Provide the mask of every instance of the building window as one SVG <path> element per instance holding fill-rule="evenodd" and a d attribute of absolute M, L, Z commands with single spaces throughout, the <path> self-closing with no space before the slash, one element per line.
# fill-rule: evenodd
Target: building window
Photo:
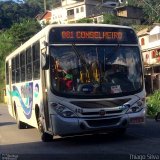
<path fill-rule="evenodd" d="M 72 10 L 68 10 L 67 13 L 68 16 L 73 15 L 74 15 L 74 9 L 70 9 Z"/>
<path fill-rule="evenodd" d="M 81 12 L 84 12 L 84 7 L 81 7 Z"/>
<path fill-rule="evenodd" d="M 141 40 L 141 45 L 145 45 L 145 41 L 143 37 Z"/>
<path fill-rule="evenodd" d="M 79 8 L 76 8 L 76 13 L 79 13 Z"/>
<path fill-rule="evenodd" d="M 152 51 L 152 58 L 156 58 L 156 52 L 154 51 Z"/>
<path fill-rule="evenodd" d="M 94 18 L 94 23 L 97 23 L 97 18 Z"/>

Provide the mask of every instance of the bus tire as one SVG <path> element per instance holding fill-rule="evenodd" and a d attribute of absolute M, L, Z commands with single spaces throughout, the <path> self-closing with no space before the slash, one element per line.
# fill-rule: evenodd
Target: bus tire
<path fill-rule="evenodd" d="M 45 142 L 52 142 L 53 140 L 53 135 L 49 134 L 44 131 L 44 127 L 41 119 L 42 119 L 40 115 L 38 118 L 38 128 L 40 135 L 42 141 Z"/>
<path fill-rule="evenodd" d="M 14 101 L 14 108 L 16 121 L 18 129 L 26 129 L 26 124 L 23 122 L 19 120 L 19 118 L 16 105 Z"/>

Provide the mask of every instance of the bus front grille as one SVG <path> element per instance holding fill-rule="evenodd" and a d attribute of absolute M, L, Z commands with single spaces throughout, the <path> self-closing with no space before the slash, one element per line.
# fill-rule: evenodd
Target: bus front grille
<path fill-rule="evenodd" d="M 107 115 L 108 116 L 112 116 L 114 113 L 114 115 L 118 115 L 124 112 L 122 111 L 124 110 L 114 110 L 110 111 L 105 111 L 105 117 Z M 81 113 L 84 117 L 85 116 L 97 115 L 97 116 L 101 114 L 97 111 L 98 112 L 83 112 Z"/>
<path fill-rule="evenodd" d="M 81 108 L 87 109 L 91 109 L 104 108 L 114 108 L 120 106 L 121 106 L 130 100 L 129 98 L 125 98 L 127 99 L 123 99 L 115 100 L 117 99 L 113 100 L 111 100 L 105 101 L 107 100 L 99 101 L 72 101 L 71 103 Z"/>
<path fill-rule="evenodd" d="M 119 122 L 121 118 L 119 117 L 117 118 L 108 119 L 94 120 L 86 120 L 87 124 L 91 127 L 103 127 L 108 126 L 115 125 Z"/>

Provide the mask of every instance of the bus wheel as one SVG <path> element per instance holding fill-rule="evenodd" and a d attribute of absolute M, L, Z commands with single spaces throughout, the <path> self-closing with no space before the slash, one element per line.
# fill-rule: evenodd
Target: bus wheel
<path fill-rule="evenodd" d="M 20 129 L 25 129 L 26 128 L 26 124 L 25 123 L 20 121 L 19 118 L 16 105 L 15 104 L 14 102 L 14 108 L 15 112 L 16 122 L 19 130 Z"/>
<path fill-rule="evenodd" d="M 49 134 L 44 131 L 44 126 L 43 125 L 41 116 L 39 116 L 38 121 L 38 128 L 41 138 L 42 141 L 45 142 L 49 142 L 53 141 L 53 135 Z"/>

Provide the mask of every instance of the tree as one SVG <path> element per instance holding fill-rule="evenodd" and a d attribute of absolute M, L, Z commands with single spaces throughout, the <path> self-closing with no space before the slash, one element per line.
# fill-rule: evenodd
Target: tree
<path fill-rule="evenodd" d="M 78 23 L 93 23 L 93 20 L 88 18 L 82 18 L 82 19 L 75 21 Z"/>
<path fill-rule="evenodd" d="M 145 19 L 148 20 L 148 23 L 151 24 L 155 22 L 160 22 L 160 1 L 154 0 L 141 0 L 142 5 L 141 3 L 141 5 L 143 8 L 145 15 Z"/>
<path fill-rule="evenodd" d="M 41 28 L 40 24 L 37 21 L 30 19 L 26 20 L 24 20 L 20 23 L 16 23 L 8 30 L 10 31 L 8 31 L 11 36 L 14 37 L 15 45 L 18 46 L 22 44 L 26 41 L 41 29 Z"/>
<path fill-rule="evenodd" d="M 3 83 L 4 81 L 4 69 L 5 63 L 4 65 L 5 58 L 6 56 L 18 47 L 23 43 L 26 41 L 41 29 L 41 27 L 38 22 L 37 22 L 33 20 L 25 20 L 20 23 L 16 23 L 9 29 L 4 32 L 1 32 L 0 35 L 0 69 L 0 83 Z"/>
<path fill-rule="evenodd" d="M 46 2 L 46 9 L 52 9 L 55 2 L 55 0 L 45 0 L 47 1 L 41 0 L 24 0 L 24 2 L 31 5 L 35 5 L 41 8 L 41 11 L 45 12 L 44 11 L 45 6 L 43 5 L 45 5 L 44 2 Z"/>
<path fill-rule="evenodd" d="M 160 1 L 156 0 L 136 0 L 138 1 L 132 0 L 128 0 L 128 5 L 131 6 L 141 7 L 143 9 L 144 13 L 144 15 L 145 23 L 150 24 L 154 23 L 155 22 L 160 22 Z"/>
<path fill-rule="evenodd" d="M 118 19 L 115 15 L 111 14 L 104 14 L 104 18 L 103 23 L 106 24 L 118 24 Z"/>
<path fill-rule="evenodd" d="M 14 23 L 18 23 L 22 21 L 24 19 L 33 18 L 41 11 L 40 7 L 36 5 L 32 5 L 28 3 L 16 3 L 13 1 L 8 1 L 4 2 L 0 2 L 0 30 L 2 29 L 6 29 L 11 27 Z"/>

